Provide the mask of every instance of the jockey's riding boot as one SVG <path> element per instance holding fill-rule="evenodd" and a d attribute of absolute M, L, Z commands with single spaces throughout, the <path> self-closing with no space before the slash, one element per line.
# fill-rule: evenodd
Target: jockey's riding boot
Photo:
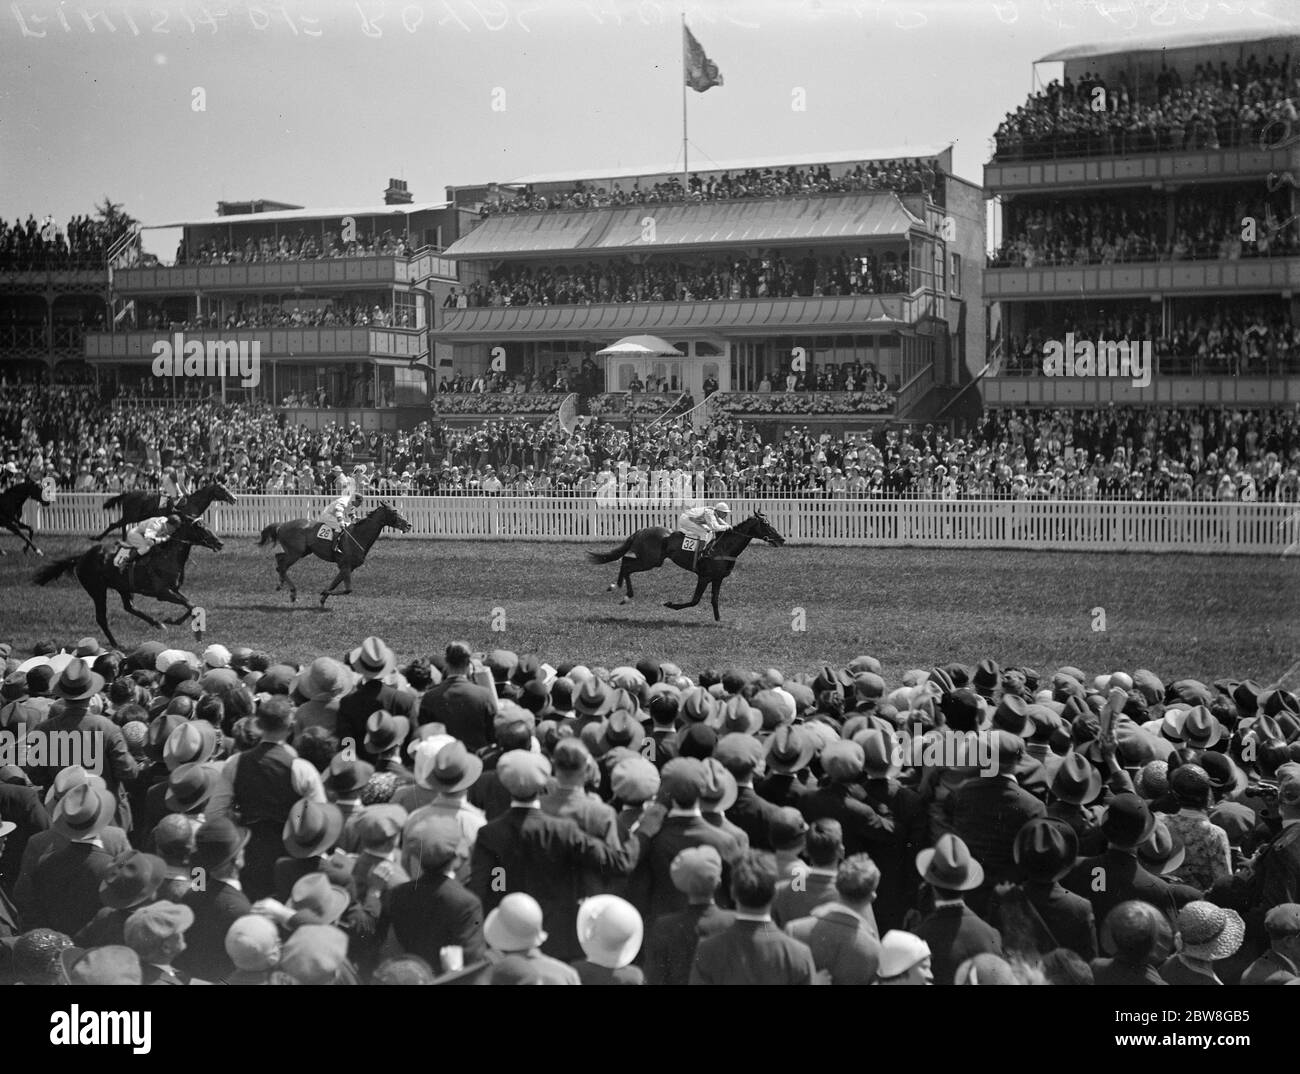
<path fill-rule="evenodd" d="M 341 546 L 343 534 L 343 529 L 335 532 L 332 542 L 332 553 L 335 559 L 341 559 Z"/>

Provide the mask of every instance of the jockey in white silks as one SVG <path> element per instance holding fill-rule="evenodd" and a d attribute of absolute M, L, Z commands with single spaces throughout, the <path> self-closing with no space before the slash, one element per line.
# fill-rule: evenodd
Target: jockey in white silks
<path fill-rule="evenodd" d="M 179 471 L 175 466 L 169 466 L 164 470 L 161 483 L 161 490 L 163 497 L 160 506 L 164 511 L 173 511 L 190 493 L 183 470 Z"/>
<path fill-rule="evenodd" d="M 339 494 L 324 510 L 317 520 L 331 527 L 333 534 L 333 550 L 336 556 L 339 552 L 340 542 L 344 529 L 350 520 L 352 506 L 360 502 L 361 495 L 360 490 L 364 483 L 366 475 L 365 464 L 357 464 L 351 476 L 344 474 L 340 466 L 334 468 Z"/>
<path fill-rule="evenodd" d="M 731 528 L 729 506 L 725 503 L 720 502 L 711 507 L 707 505 L 687 509 L 680 514 L 678 521 L 678 529 L 685 534 L 701 539 L 705 544 L 696 552 L 696 561 L 707 552 L 716 535 Z"/>
<path fill-rule="evenodd" d="M 172 536 L 180 526 L 180 517 L 173 514 L 154 517 L 129 527 L 126 531 L 124 541 L 114 559 L 114 566 L 123 567 L 131 557 L 137 558 Z"/>

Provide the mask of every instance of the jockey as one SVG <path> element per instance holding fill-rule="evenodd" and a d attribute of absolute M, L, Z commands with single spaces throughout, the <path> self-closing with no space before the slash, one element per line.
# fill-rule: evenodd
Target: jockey
<path fill-rule="evenodd" d="M 330 526 L 333 531 L 332 548 L 335 555 L 339 554 L 342 534 L 350 519 L 350 512 L 355 503 L 360 503 L 359 484 L 364 481 L 366 473 L 364 464 L 357 464 L 351 476 L 346 475 L 340 466 L 335 466 L 333 471 L 339 494 L 322 513 L 319 517 L 320 521 Z"/>
<path fill-rule="evenodd" d="M 678 520 L 678 529 L 685 534 L 702 539 L 705 543 L 702 549 L 697 551 L 696 560 L 707 554 L 716 535 L 731 528 L 729 507 L 726 503 L 720 502 L 711 507 L 705 505 L 688 509 L 682 512 Z"/>
<path fill-rule="evenodd" d="M 163 472 L 161 486 L 162 496 L 160 504 L 161 509 L 168 512 L 173 510 L 191 493 L 188 489 L 183 466 L 179 469 L 175 466 L 168 466 Z"/>
<path fill-rule="evenodd" d="M 153 517 L 128 528 L 125 535 L 125 541 L 120 547 L 113 564 L 118 567 L 125 566 L 133 551 L 137 559 L 157 545 L 167 540 L 174 534 L 181 524 L 179 516 L 172 514 Z"/>

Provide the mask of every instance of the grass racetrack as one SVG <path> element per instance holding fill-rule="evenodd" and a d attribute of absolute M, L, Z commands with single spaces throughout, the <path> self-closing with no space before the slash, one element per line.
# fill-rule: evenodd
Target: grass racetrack
<path fill-rule="evenodd" d="M 382 539 L 353 579 L 354 593 L 319 607 L 317 593 L 332 579 L 334 567 L 316 559 L 302 560 L 291 573 L 300 590 L 297 605 L 277 591 L 272 552 L 249 538 L 227 538 L 223 552 L 193 551 L 184 592 L 207 612 L 207 641 L 261 648 L 290 663 L 342 652 L 377 633 L 406 661 L 462 637 L 481 650 L 497 647 L 610 667 L 646 656 L 678 662 L 689 675 L 709 666 L 778 667 L 794 672 L 868 652 L 881 660 L 891 687 L 903 671 L 955 659 L 971 665 L 984 658 L 1046 670 L 1070 662 L 1090 673 L 1147 666 L 1163 678 L 1251 678 L 1265 686 L 1296 675 L 1300 649 L 1300 558 L 1086 554 L 1042 552 L 751 546 L 721 589 L 722 623 L 714 623 L 707 593 L 698 607 L 675 613 L 662 604 L 690 598 L 694 577 L 670 564 L 634 578 L 636 600 L 627 606 L 606 589 L 619 565 L 589 565 L 584 552 L 601 546 L 566 543 L 454 542 Z M 89 597 L 70 574 L 41 589 L 31 582 L 38 565 L 88 548 L 86 539 L 45 537 L 41 543 L 48 559 L 20 554 L 11 539 L 0 562 L 0 636 L 24 656 L 41 639 L 67 645 L 97 630 Z M 186 624 L 155 630 L 123 612 L 116 594 L 109 594 L 110 626 L 125 649 L 152 638 L 192 650 L 196 641 Z M 140 597 L 136 604 L 158 619 L 179 609 Z"/>

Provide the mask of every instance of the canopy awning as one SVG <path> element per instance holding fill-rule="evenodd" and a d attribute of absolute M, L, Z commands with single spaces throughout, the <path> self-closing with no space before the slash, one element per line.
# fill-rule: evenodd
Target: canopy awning
<path fill-rule="evenodd" d="M 686 357 L 683 353 L 664 340 L 650 335 L 637 335 L 626 337 L 597 352 L 597 356 L 634 357 Z"/>
<path fill-rule="evenodd" d="M 1197 31 L 1148 37 L 1114 38 L 1098 43 L 1072 46 L 1055 51 L 1035 61 L 1036 63 L 1061 62 L 1079 59 L 1090 59 L 1132 53 L 1177 51 L 1181 49 L 1250 44 L 1269 40 L 1300 39 L 1300 28 L 1274 25 L 1269 27 L 1239 28 L 1226 31 Z"/>
<path fill-rule="evenodd" d="M 500 259 L 507 256 L 554 255 L 604 251 L 650 254 L 657 251 L 748 244 L 846 242 L 867 239 L 901 238 L 924 222 L 910 213 L 893 191 L 805 197 L 742 200 L 696 204 L 648 204 L 607 209 L 536 212 L 491 216 L 473 231 L 456 241 L 443 255 L 455 259 Z"/>

